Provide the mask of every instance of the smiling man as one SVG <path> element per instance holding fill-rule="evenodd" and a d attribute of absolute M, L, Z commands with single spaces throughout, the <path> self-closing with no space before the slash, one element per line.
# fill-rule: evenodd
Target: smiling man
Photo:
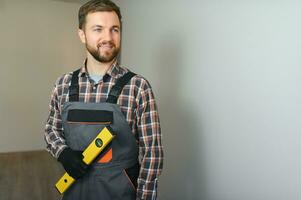
<path fill-rule="evenodd" d="M 119 7 L 109 0 L 92 0 L 83 5 L 79 11 L 79 28 L 78 33 L 81 41 L 86 47 L 87 56 L 83 66 L 79 69 L 59 77 L 52 92 L 49 115 L 45 130 L 45 138 L 47 149 L 63 166 L 70 175 L 77 180 L 64 194 L 63 200 L 120 200 L 133 200 L 137 199 L 154 200 L 157 196 L 157 186 L 158 178 L 161 173 L 163 164 L 163 151 L 161 141 L 161 131 L 157 107 L 151 87 L 146 79 L 119 65 L 117 59 L 120 51 L 121 35 L 121 16 Z M 82 152 L 105 126 L 114 132 L 115 137 L 111 143 L 97 158 L 89 167 L 82 161 L 83 157 Z"/>

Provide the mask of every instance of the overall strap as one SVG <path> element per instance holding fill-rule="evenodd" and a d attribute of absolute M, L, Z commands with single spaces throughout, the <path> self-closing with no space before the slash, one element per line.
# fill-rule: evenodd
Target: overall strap
<path fill-rule="evenodd" d="M 74 71 L 72 75 L 71 83 L 69 87 L 69 102 L 77 102 L 79 99 L 79 88 L 78 79 L 79 79 L 78 77 L 80 70 L 79 68 L 78 70 Z"/>
<path fill-rule="evenodd" d="M 128 71 L 130 72 L 128 72 L 120 78 L 118 79 L 116 83 L 111 89 L 107 99 L 106 102 L 116 104 L 119 96 L 124 86 L 129 82 L 132 77 L 136 75 L 135 73 Z"/>

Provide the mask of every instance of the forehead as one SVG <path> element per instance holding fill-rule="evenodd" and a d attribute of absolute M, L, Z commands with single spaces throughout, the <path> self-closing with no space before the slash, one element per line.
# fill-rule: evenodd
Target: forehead
<path fill-rule="evenodd" d="M 120 22 L 117 14 L 113 11 L 100 11 L 102 12 L 97 12 L 89 13 L 86 18 L 86 27 L 88 28 L 97 25 L 105 27 L 109 27 L 116 26 L 120 27 Z"/>

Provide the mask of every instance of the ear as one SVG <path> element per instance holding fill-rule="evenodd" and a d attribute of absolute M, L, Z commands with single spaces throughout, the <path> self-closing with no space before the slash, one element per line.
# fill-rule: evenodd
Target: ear
<path fill-rule="evenodd" d="M 81 42 L 85 44 L 86 42 L 85 32 L 81 29 L 78 29 L 78 34 L 81 41 Z"/>

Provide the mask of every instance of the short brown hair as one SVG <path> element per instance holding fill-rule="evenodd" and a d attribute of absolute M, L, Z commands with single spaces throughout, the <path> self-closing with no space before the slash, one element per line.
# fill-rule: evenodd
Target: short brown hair
<path fill-rule="evenodd" d="M 116 4 L 109 0 L 91 0 L 89 1 L 80 7 L 78 14 L 79 25 L 79 29 L 81 29 L 84 27 L 86 20 L 86 16 L 90 13 L 105 11 L 113 11 L 117 14 L 121 25 L 121 18 L 122 18 L 121 14 L 120 9 Z"/>

